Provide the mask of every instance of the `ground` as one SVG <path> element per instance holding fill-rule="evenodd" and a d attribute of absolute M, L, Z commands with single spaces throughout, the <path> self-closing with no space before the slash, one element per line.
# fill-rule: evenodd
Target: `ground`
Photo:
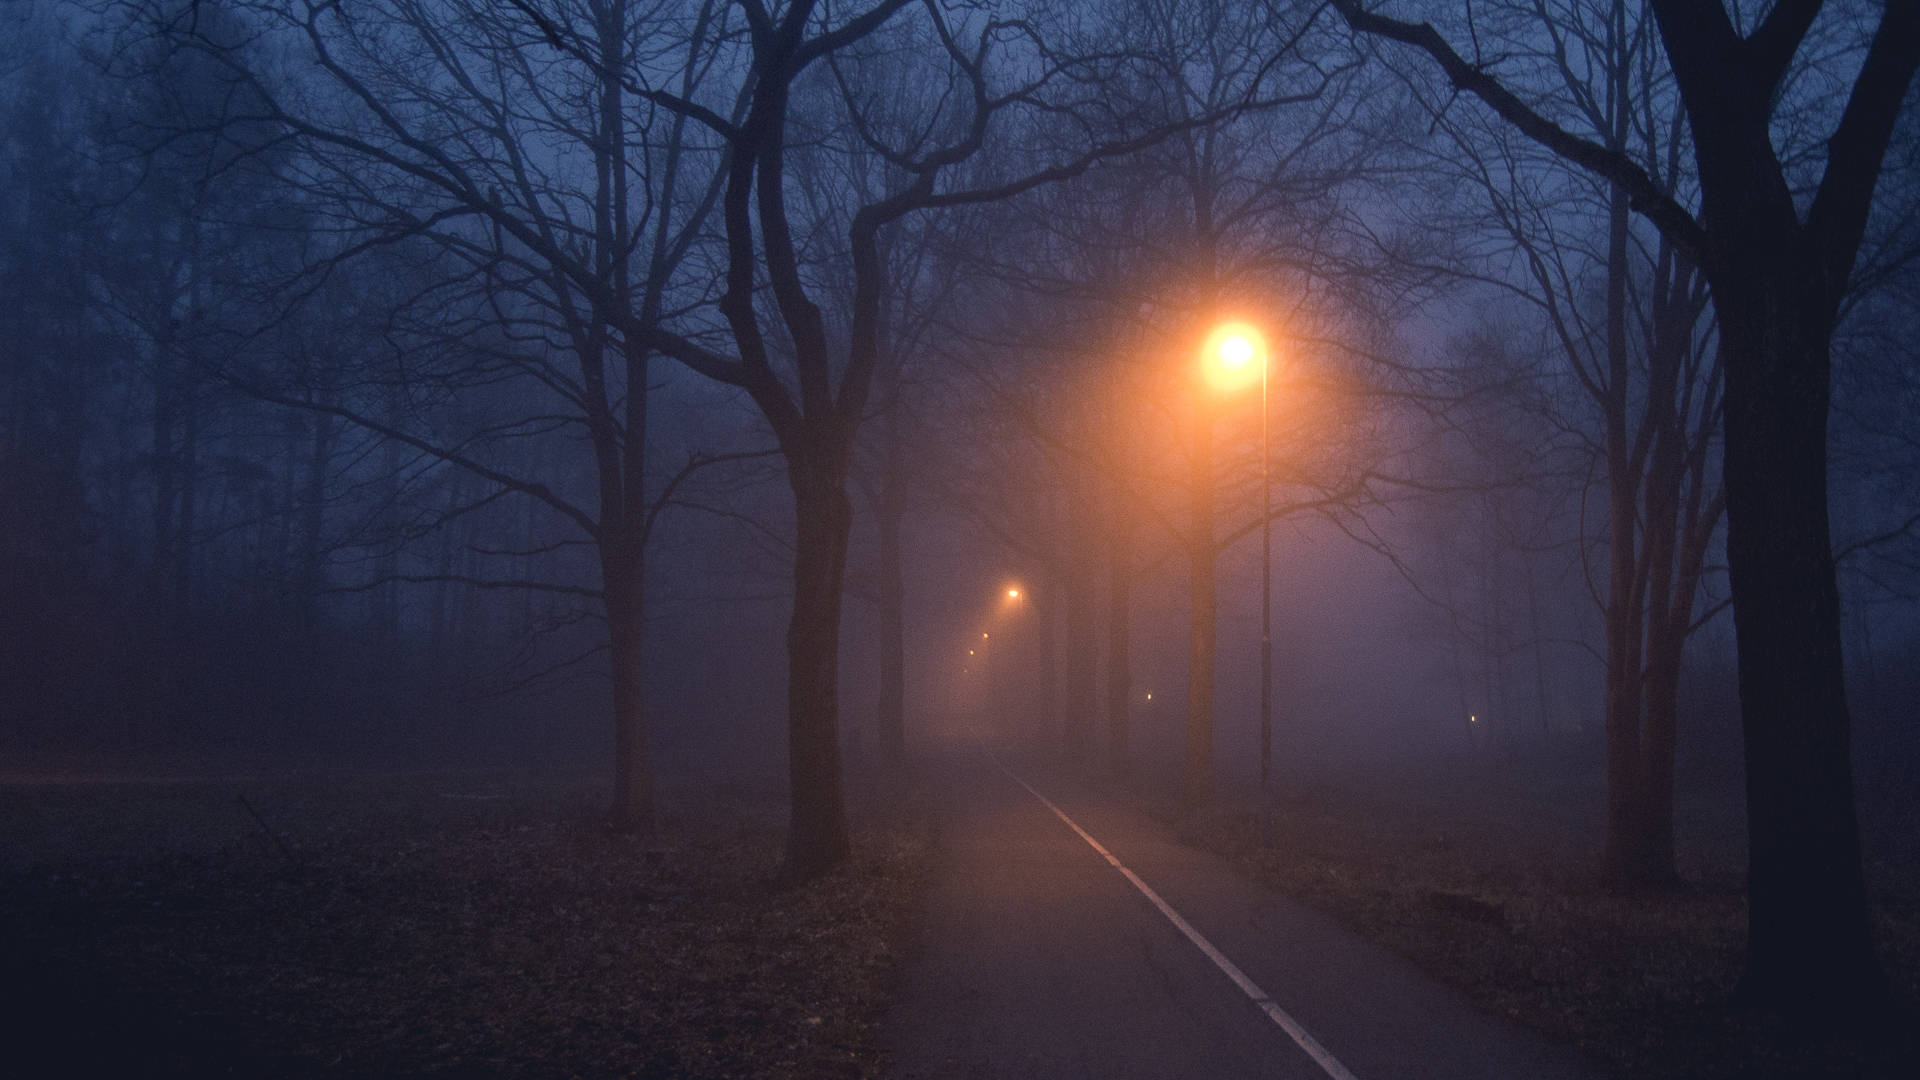
<path fill-rule="evenodd" d="M 1863 1038 L 1854 1033 L 1812 1037 L 1790 1019 L 1745 1014 L 1730 1004 L 1745 948 L 1744 852 L 1737 793 L 1709 792 L 1682 800 L 1678 858 L 1686 887 L 1671 893 L 1619 897 L 1600 888 L 1597 877 L 1602 789 L 1594 772 L 1508 758 L 1427 763 L 1416 768 L 1331 772 L 1283 783 L 1273 802 L 1270 845 L 1263 845 L 1257 793 L 1242 786 L 1204 813 L 1183 813 L 1165 783 L 1135 787 L 1136 796 L 1191 844 L 1232 856 L 1245 870 L 1278 891 L 1306 901 L 1471 994 L 1483 1006 L 1602 1056 L 1623 1076 L 1697 1078 L 1756 1076 L 1920 1076 L 1920 1049 L 1913 1038 Z M 1869 873 L 1881 956 L 1909 1017 L 1920 998 L 1920 878 L 1911 851 L 1911 820 L 1869 828 Z"/>
<path fill-rule="evenodd" d="M 12 784 L 0 786 L 0 957 L 5 1041 L 22 1077 L 116 1075 L 860 1077 L 879 1071 L 874 1027 L 893 975 L 895 944 L 923 873 L 927 840 L 908 815 L 862 812 L 851 866 L 803 886 L 778 881 L 781 808 L 762 785 L 713 783 L 673 790 L 661 834 L 647 841 L 610 834 L 601 825 L 597 785 L 581 775 L 469 774 Z"/>
<path fill-rule="evenodd" d="M 1229 860 L 1182 844 L 1149 816 L 1075 778 L 975 752 L 928 769 L 925 786 L 935 807 L 937 864 L 908 972 L 884 1028 L 900 1080 L 1315 1080 L 1355 1076 L 1371 1080 L 1599 1080 L 1606 1075 L 1591 1058 L 1486 1013 L 1463 996 L 1310 908 L 1259 886 Z"/>
<path fill-rule="evenodd" d="M 784 811 L 775 782 L 710 782 L 673 788 L 658 838 L 615 837 L 601 826 L 603 786 L 584 774 L 468 773 L 114 781 L 100 776 L 0 781 L 0 1031 L 20 1077 L 109 1075 L 862 1077 L 886 1070 L 877 1024 L 901 977 L 900 945 L 929 875 L 932 850 L 924 806 L 871 780 L 856 784 L 857 856 L 846 870 L 798 887 L 777 880 Z M 1913 1047 L 1796 1038 L 1793 1026 L 1729 1008 L 1744 932 L 1738 819 L 1726 799 L 1682 806 L 1681 893 L 1633 897 L 1610 896 L 1595 884 L 1599 787 L 1592 776 L 1496 762 L 1287 779 L 1275 803 L 1271 847 L 1261 845 L 1258 803 L 1229 777 L 1215 809 L 1182 814 L 1160 783 L 1105 787 L 1151 809 L 1189 843 L 1229 855 L 1245 873 L 1327 912 L 1499 1012 L 1606 1059 L 1623 1077 L 1920 1076 Z M 1920 996 L 1920 883 L 1912 819 L 1869 821 L 1869 871 L 1883 961 L 1909 1005 Z"/>

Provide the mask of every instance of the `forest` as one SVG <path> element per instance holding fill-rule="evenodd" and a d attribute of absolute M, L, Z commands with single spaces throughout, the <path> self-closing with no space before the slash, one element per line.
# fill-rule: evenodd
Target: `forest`
<path fill-rule="evenodd" d="M 1920 404 L 1920 7 L 1863 0 L 1395 0 L 14 0 L 0 20 L 0 830 L 18 842 L 0 874 L 22 972 L 107 964 L 67 990 L 75 1006 L 161 984 L 46 929 L 122 888 L 87 877 L 87 822 L 112 819 L 135 876 L 198 898 L 210 887 L 179 859 L 253 859 L 272 904 L 372 871 L 328 837 L 450 823 L 418 844 L 462 876 L 491 855 L 585 893 L 638 873 L 639 906 L 595 899 L 635 971 L 690 943 L 660 939 L 709 887 L 748 938 L 774 924 L 729 889 L 804 896 L 780 949 L 833 948 L 859 1000 L 749 1021 L 649 1020 L 707 1041 L 578 1057 L 466 1059 L 482 1075 L 922 1075 L 884 988 L 945 900 L 938 864 L 1004 771 L 1167 907 L 1079 823 L 1086 806 L 1128 807 L 1430 967 L 1460 967 L 1396 936 L 1439 917 L 1518 930 L 1517 905 L 1443 867 L 1444 886 L 1370 881 L 1378 866 L 1464 843 L 1417 799 L 1442 790 L 1500 828 L 1566 823 L 1517 878 L 1561 878 L 1594 904 L 1726 902 L 1699 1001 L 1824 1033 L 1911 1015 L 1920 966 Z M 1616 1027 L 1503 1004 L 1504 968 L 1479 998 L 1634 1075 L 1768 1075 L 1760 1019 L 1627 1049 Z M 229 1060 L 218 1024 L 166 1067 L 345 1076 L 464 1067 L 425 1043 L 363 1057 L 262 1035 Z M 159 820 L 204 787 L 226 809 L 203 853 L 165 860 Z M 1835 1075 L 1901 1074 L 1911 1041 L 1890 1058 L 1805 1048 Z M 1374 867 L 1331 886 L 1289 844 Z M 778 1032 L 825 1018 L 833 1045 L 810 1059 Z M 271 919 L 223 921 L 245 952 Z M 1366 832 L 1315 833 L 1350 811 Z"/>

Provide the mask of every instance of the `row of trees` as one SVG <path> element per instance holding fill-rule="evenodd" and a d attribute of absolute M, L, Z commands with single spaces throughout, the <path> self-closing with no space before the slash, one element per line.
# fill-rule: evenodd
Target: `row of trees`
<path fill-rule="evenodd" d="M 1217 559 L 1262 528 L 1261 476 L 1277 477 L 1272 518 L 1315 518 L 1381 552 L 1488 654 L 1526 639 L 1545 708 L 1543 598 L 1591 581 L 1602 631 L 1609 801 L 1605 875 L 1621 888 L 1670 885 L 1679 673 L 1688 635 L 1731 597 L 1740 634 L 1754 856 L 1754 992 L 1784 1002 L 1807 988 L 1874 987 L 1851 799 L 1825 460 L 1830 344 L 1841 322 L 1905 309 L 1851 300 L 1900 277 L 1908 215 L 1871 198 L 1920 46 L 1897 5 L 1873 33 L 1815 3 L 1777 3 L 1751 27 L 1681 4 L 1476 5 L 1459 28 L 1388 19 L 1361 6 L 1190 0 L 1085 12 L 885 0 L 850 11 L 829 3 L 395 0 L 356 4 L 144 2 L 109 8 L 86 40 L 118 91 L 78 139 L 16 123 L 10 165 L 31 181 L 21 223 L 67 218 L 104 248 L 85 258 L 22 246 L 7 255 L 26 297 L 19 341 L 47 340 L 44 358 L 109 356 L 152 450 L 120 458 L 107 514 L 151 508 L 151 536 L 121 555 L 159 617 L 195 594 L 196 564 L 273 554 L 259 574 L 313 640 L 322 590 L 349 577 L 381 642 L 398 642 L 408 616 L 487 589 L 543 597 L 502 640 L 544 632 L 524 657 L 528 679 L 599 657 L 610 677 L 617 825 L 644 830 L 654 814 L 648 647 L 662 515 L 696 505 L 790 561 L 786 696 L 792 868 L 810 874 L 845 857 L 840 639 L 859 492 L 873 529 L 871 578 L 880 616 L 879 743 L 896 758 L 907 744 L 907 523 L 926 494 L 1020 557 L 1064 634 L 1057 704 L 1068 749 L 1128 764 L 1134 581 L 1149 567 L 1184 565 L 1189 597 L 1186 790 L 1198 802 L 1212 789 Z M 86 488 L 58 405 L 76 368 L 57 361 L 14 365 L 8 482 L 35 503 L 34 558 L 75 550 Z M 1268 462 L 1245 453 L 1257 409 L 1198 391 L 1185 360 L 1214 319 L 1237 311 L 1267 323 L 1280 345 Z M 1463 599 L 1461 555 L 1423 541 L 1408 519 L 1463 520 L 1522 554 L 1532 626 L 1518 633 L 1483 541 L 1477 601 Z M 215 530 L 205 524 L 209 447 L 233 457 Z M 1417 305 L 1446 294 L 1475 322 L 1413 328 Z M 1873 521 L 1861 538 L 1897 549 L 1910 520 Z M 1373 56 L 1376 39 L 1415 46 L 1431 65 Z M 764 463 L 784 474 L 788 509 L 770 515 Z M 85 162 L 54 169 L 65 145 L 91 146 Z M 184 670 L 157 654 L 152 682 Z"/>
<path fill-rule="evenodd" d="M 1336 0 L 1343 17 L 1359 31 L 1423 50 L 1455 89 L 1475 95 L 1528 140 L 1605 181 L 1609 203 L 1607 331 L 1611 558 L 1609 610 L 1609 870 L 1632 878 L 1671 873 L 1671 671 L 1691 608 L 1698 561 L 1690 551 L 1725 501 L 1728 570 L 1739 651 L 1750 848 L 1748 996 L 1758 1001 L 1849 1011 L 1885 998 L 1868 927 L 1852 781 L 1850 718 L 1842 669 L 1840 602 L 1828 522 L 1828 425 L 1835 335 L 1872 216 L 1875 189 L 1920 57 L 1920 10 L 1890 3 L 1872 24 L 1817 0 L 1777 3 L 1757 14 L 1725 7 L 1653 0 L 1639 26 L 1620 2 L 1594 20 L 1541 18 L 1529 37 L 1545 40 L 1593 137 L 1570 129 L 1552 109 L 1529 104 L 1478 53 L 1470 62 L 1434 27 L 1368 11 L 1356 0 Z M 1627 439 L 1624 250 L 1631 211 L 1649 221 L 1659 236 L 1648 398 L 1654 403 L 1640 438 Z M 1675 395 L 1706 296 L 1690 287 L 1695 268 L 1713 299 L 1718 402 L 1707 401 L 1702 429 Z M 1685 468 L 1695 430 L 1711 430 L 1714 405 L 1723 411 L 1723 495 L 1706 495 L 1704 470 Z M 1630 515 L 1643 482 L 1648 573 L 1640 574 Z M 1811 78 L 1794 80 L 1798 55 L 1846 55 L 1850 86 L 1828 58 Z M 1671 105 L 1631 83 L 1636 70 L 1672 80 Z M 1604 74 L 1604 91 L 1580 93 L 1575 74 Z M 1643 715 L 1638 654 L 1645 647 L 1650 708 Z M 1650 138 L 1657 127 L 1671 132 L 1666 153 Z M 1692 165 L 1686 189 L 1679 184 L 1681 161 Z M 1660 470 L 1642 479 L 1636 457 Z"/>
<path fill-rule="evenodd" d="M 1356 30 L 1424 48 L 1449 86 L 1485 99 L 1490 114 L 1459 118 L 1417 67 L 1407 77 L 1446 142 L 1428 173 L 1481 192 L 1487 210 L 1450 221 L 1445 260 L 1415 255 L 1412 262 L 1481 281 L 1532 308 L 1566 374 L 1542 381 L 1531 410 L 1552 441 L 1587 450 L 1604 477 L 1603 614 L 1609 786 L 1605 877 L 1622 888 L 1673 884 L 1673 790 L 1681 659 L 1689 635 L 1732 599 L 1739 634 L 1756 899 L 1748 990 L 1757 1001 L 1854 1005 L 1878 997 L 1859 871 L 1834 560 L 1826 529 L 1829 342 L 1854 296 L 1885 279 L 1907 256 L 1903 210 L 1871 223 L 1874 190 L 1911 82 L 1916 30 L 1893 10 L 1874 28 L 1815 4 L 1777 6 L 1747 30 L 1735 16 L 1616 5 L 1498 9 L 1468 30 L 1509 69 L 1496 79 L 1485 63 L 1462 59 L 1436 29 L 1338 5 Z M 1204 798 L 1210 769 L 1213 562 L 1210 439 L 1192 439 L 1188 552 L 1194 625 L 1189 666 L 1189 798 Z M 1090 685 L 1082 581 L 1060 568 L 1068 653 L 1064 725 L 1069 746 L 1084 741 Z M 1211 191 L 1202 191 L 1179 233 L 1212 266 Z M 1365 483 L 1328 501 L 1350 512 L 1406 478 L 1364 468 Z M 1724 592 L 1706 588 L 1722 517 L 1735 520 Z M 1046 512 L 1022 547 L 1034 554 L 1083 549 L 1049 534 Z M 1210 156 L 1182 171 L 1194 191 L 1208 187 Z M 1109 709 L 1121 708 L 1126 666 L 1113 661 Z M 1852 87 L 1835 79 L 1836 54 L 1859 66 Z M 1754 434 L 1719 437 L 1731 408 Z M 1061 480 L 1067 522 L 1075 520 L 1075 481 Z M 1911 517 L 1870 539 L 1885 542 L 1911 530 Z M 1801 53 L 1829 56 L 1820 68 L 1796 68 Z M 1754 177 L 1780 177 L 1769 193 L 1754 193 Z M 1299 230 L 1275 229 L 1288 241 L 1312 251 Z M 1188 276 L 1204 295 L 1214 279 L 1204 272 Z M 1113 640 L 1124 641 L 1124 616 L 1113 616 Z M 1741 364 L 1758 372 L 1741 394 Z M 1040 441 L 1065 442 L 1055 422 Z"/>

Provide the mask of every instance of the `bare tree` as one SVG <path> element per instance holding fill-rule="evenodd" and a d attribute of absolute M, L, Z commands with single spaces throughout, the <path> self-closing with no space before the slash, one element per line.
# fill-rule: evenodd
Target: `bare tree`
<path fill-rule="evenodd" d="M 714 2 L 644 9 L 621 0 L 516 7 L 403 0 L 344 8 L 268 0 L 228 5 L 252 35 L 206 25 L 195 6 L 155 3 L 132 26 L 177 49 L 207 57 L 258 102 L 236 120 L 281 131 L 303 156 L 283 173 L 341 239 L 314 254 L 306 280 L 321 280 L 348 258 L 418 237 L 440 249 L 452 278 L 424 291 L 436 301 L 503 330 L 509 347 L 469 362 L 483 377 L 498 366 L 523 378 L 588 436 L 596 482 L 590 499 L 578 499 L 559 478 L 523 474 L 488 459 L 483 442 L 513 430 L 528 434 L 548 428 L 546 405 L 463 442 L 390 421 L 385 405 L 314 399 L 252 382 L 248 388 L 270 399 L 338 417 L 543 506 L 591 540 L 597 552 L 612 657 L 615 760 L 614 823 L 624 829 L 646 828 L 652 820 L 652 781 L 646 734 L 644 640 L 646 540 L 680 475 L 654 479 L 661 492 L 648 491 L 648 346 L 618 324 L 654 324 L 673 315 L 674 271 L 694 247 L 718 195 L 724 149 L 690 137 L 706 130 L 679 112 L 657 111 L 633 87 L 635 69 L 664 75 L 683 98 L 695 92 L 717 63 L 730 27 Z M 312 72 L 295 84 L 271 78 L 283 56 L 302 56 Z M 555 352 L 573 357 L 572 371 L 552 362 Z"/>
<path fill-rule="evenodd" d="M 1434 222 L 1457 248 L 1478 247 L 1464 275 L 1511 291 L 1542 319 L 1561 363 L 1532 396 L 1535 405 L 1594 456 L 1607 485 L 1602 510 L 1608 559 L 1598 599 L 1605 630 L 1605 717 L 1609 774 L 1603 878 L 1618 888 L 1673 887 L 1673 783 L 1679 670 L 1686 639 L 1719 605 L 1695 618 L 1707 554 L 1725 506 L 1714 465 L 1721 419 L 1719 366 L 1713 361 L 1704 277 L 1667 239 L 1652 229 L 1634 229 L 1625 190 L 1602 179 L 1569 173 L 1547 152 L 1510 134 L 1497 118 L 1486 121 L 1435 105 L 1430 124 L 1451 137 L 1432 164 L 1480 194 L 1486 208 L 1483 220 L 1443 212 Z M 1693 190 L 1679 99 L 1654 62 L 1651 16 L 1630 17 L 1624 2 L 1576 5 L 1532 41 L 1533 11 L 1505 12 L 1517 29 L 1501 39 L 1514 54 L 1531 44 L 1545 54 L 1539 62 L 1571 102 L 1569 121 L 1610 151 L 1631 158 L 1673 199 Z M 1550 389 L 1555 383 L 1572 389 L 1577 405 Z"/>
<path fill-rule="evenodd" d="M 1045 42 L 1042 21 L 950 14 L 937 3 L 922 4 L 923 23 L 905 24 L 909 0 L 886 0 L 847 22 L 824 22 L 807 1 L 773 12 L 748 4 L 748 106 L 743 120 L 730 124 L 690 100 L 673 106 L 702 118 L 729 142 L 729 172 L 723 201 L 727 259 L 719 310 L 728 323 L 737 356 L 720 355 L 679 334 L 629 321 L 621 329 L 717 380 L 742 388 L 760 408 L 782 448 L 796 505 L 795 604 L 789 628 L 789 750 L 792 815 L 789 861 L 796 872 L 813 872 L 839 861 L 847 850 L 838 747 L 838 635 L 851 507 L 844 488 L 854 437 L 865 414 L 877 365 L 884 279 L 879 236 L 893 223 L 915 211 L 996 202 L 1081 174 L 1093 165 L 1256 106 L 1267 91 L 1258 78 L 1243 85 L 1241 96 L 1202 113 L 1127 110 L 1083 88 L 1111 85 L 1135 64 L 1129 53 L 1105 43 L 1082 52 L 1071 42 Z M 788 121 L 794 97 L 809 66 L 829 60 L 853 129 L 893 170 L 890 193 L 851 212 L 844 251 L 854 280 L 843 363 L 801 268 L 787 199 Z M 864 92 L 846 60 L 883 30 L 897 42 L 930 47 L 942 66 L 923 98 L 885 109 Z M 964 168 L 987 148 L 991 129 L 1019 133 L 1072 148 L 1054 153 L 1003 154 L 995 168 L 968 175 Z M 762 272 L 790 355 L 791 382 L 776 373 L 774 352 L 757 307 Z"/>
<path fill-rule="evenodd" d="M 1920 7 L 1887 3 L 1870 37 L 1831 25 L 1824 31 L 1848 36 L 1859 64 L 1844 103 L 1835 101 L 1822 164 L 1794 164 L 1776 143 L 1774 121 L 1796 58 L 1828 8 L 1833 22 L 1850 18 L 1822 0 L 1786 0 L 1748 23 L 1746 9 L 1678 0 L 1651 0 L 1664 51 L 1685 107 L 1702 199 L 1696 216 L 1629 155 L 1573 133 L 1521 99 L 1482 57 L 1464 58 L 1433 26 L 1379 15 L 1356 0 L 1333 0 L 1355 30 L 1414 46 L 1428 55 L 1455 87 L 1478 98 L 1529 138 L 1621 188 L 1626 201 L 1707 277 L 1720 323 L 1719 355 L 1726 379 L 1724 481 L 1727 494 L 1728 548 L 1746 749 L 1750 868 L 1748 964 L 1742 991 L 1753 1002 L 1830 1015 L 1882 1007 L 1887 993 L 1869 933 L 1850 761 L 1850 720 L 1842 671 L 1839 603 L 1828 523 L 1826 460 L 1832 336 L 1864 233 L 1884 154 L 1920 55 Z"/>

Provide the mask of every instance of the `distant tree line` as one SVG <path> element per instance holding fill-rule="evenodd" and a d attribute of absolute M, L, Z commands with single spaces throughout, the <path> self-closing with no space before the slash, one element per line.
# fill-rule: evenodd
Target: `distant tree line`
<path fill-rule="evenodd" d="M 79 13 L 21 4 L 7 66 L 7 342 L 0 482 L 5 507 L 10 705 L 40 737 L 111 714 L 131 745 L 229 713 L 311 733 L 325 715 L 556 686 L 606 720 L 618 828 L 654 824 L 659 650 L 687 613 L 660 600 L 774 585 L 786 618 L 784 688 L 792 870 L 815 874 L 847 856 L 842 743 L 866 715 L 884 757 L 897 763 L 926 723 L 943 646 L 908 649 L 927 553 L 1012 566 L 1025 587 L 1031 710 L 999 722 L 1120 775 L 1136 766 L 1136 628 L 1185 621 L 1182 790 L 1191 805 L 1214 797 L 1219 689 L 1220 604 L 1262 534 L 1343 536 L 1403 575 L 1452 724 L 1513 747 L 1599 720 L 1609 796 L 1601 876 L 1618 890 L 1674 887 L 1674 792 L 1689 641 L 1730 606 L 1738 647 L 1753 874 L 1752 994 L 1794 1007 L 1878 998 L 1854 818 L 1843 646 L 1911 648 L 1904 616 L 1915 596 L 1914 288 L 1917 19 L 1907 3 L 1868 16 L 1814 0 L 1732 5 L 1575 0 L 1448 7 L 1197 0 L 1115 5 L 788 2 L 132 0 Z M 1225 316 L 1262 323 L 1275 343 L 1267 396 L 1213 392 L 1194 376 L 1198 342 Z M 849 595 L 874 605 L 873 707 L 848 705 L 843 660 Z M 1182 611 L 1142 610 L 1142 583 L 1178 577 Z"/>

